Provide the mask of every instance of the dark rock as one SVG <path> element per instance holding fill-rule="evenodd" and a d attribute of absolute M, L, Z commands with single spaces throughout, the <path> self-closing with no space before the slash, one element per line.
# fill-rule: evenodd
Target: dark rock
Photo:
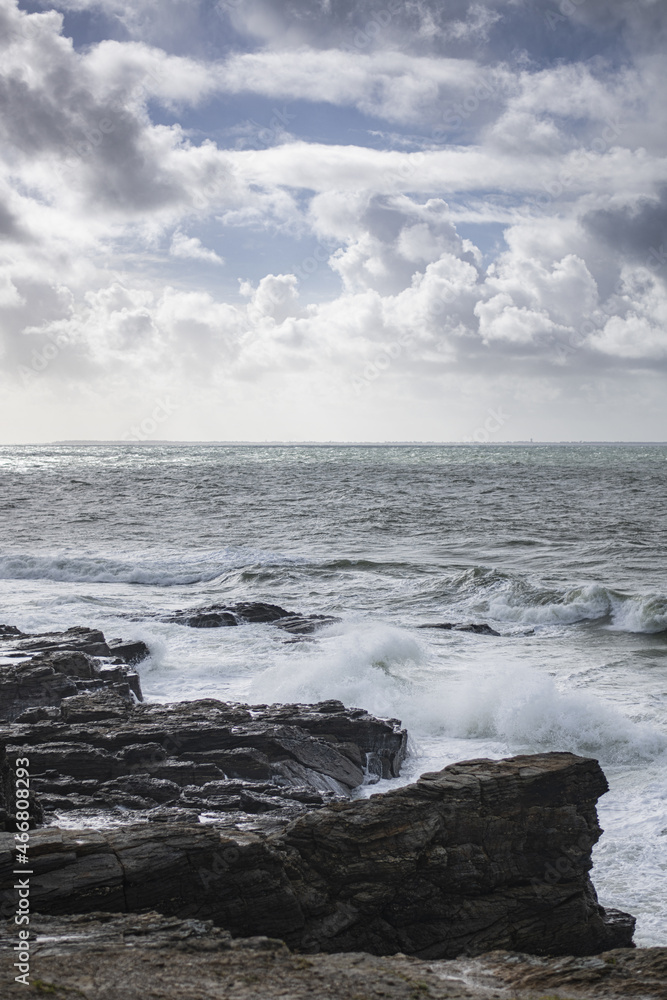
<path fill-rule="evenodd" d="M 286 631 L 298 635 L 307 635 L 326 625 L 340 620 L 330 616 L 320 615 L 309 615 L 305 616 L 284 609 L 276 605 L 259 602 L 243 602 L 229 605 L 211 605 L 205 608 L 176 611 L 163 619 L 196 628 L 216 628 L 234 626 L 249 623 L 269 623 L 277 625 Z"/>
<path fill-rule="evenodd" d="M 184 920 L 155 913 L 117 914 L 95 912 L 70 916 L 31 915 L 31 979 L 39 982 L 32 989 L 65 997 L 94 996 L 94 1000 L 133 1000 L 144 996 L 156 1000 L 201 1000 L 202 996 L 240 1000 L 264 1000 L 279 997 L 307 1000 L 314 996 L 327 1000 L 382 997 L 386 1000 L 484 1000 L 505 995 L 520 1000 L 563 997 L 579 1000 L 629 999 L 667 1000 L 667 948 L 615 949 L 594 958 L 539 958 L 511 952 L 496 952 L 476 958 L 424 961 L 403 955 L 380 957 L 361 953 L 303 955 L 289 951 L 281 941 L 267 937 L 235 938 L 209 921 L 193 917 Z M 11 919 L 0 923 L 0 974 L 7 983 L 13 981 L 17 927 Z M 94 995 L 89 986 L 94 968 Z"/>
<path fill-rule="evenodd" d="M 60 707 L 25 724 L 0 727 L 0 737 L 16 754 L 26 752 L 30 757 L 34 785 L 48 814 L 61 809 L 110 810 L 118 806 L 143 812 L 165 802 L 118 781 L 128 775 L 170 782 L 174 813 L 199 807 L 200 812 L 220 811 L 221 804 L 210 799 L 210 789 L 200 797 L 191 790 L 231 778 L 238 784 L 225 790 L 224 808 L 237 810 L 240 823 L 244 813 L 272 812 L 270 827 L 273 831 L 307 809 L 335 798 L 347 798 L 352 789 L 364 781 L 366 761 L 373 760 L 372 774 L 398 775 L 405 752 L 406 735 L 396 720 L 379 721 L 361 710 L 347 710 L 337 701 L 314 706 L 263 706 L 252 709 L 208 699 L 171 705 L 133 705 L 109 690 L 67 698 Z M 253 799 L 254 793 L 270 796 L 271 803 Z M 62 778 L 64 783 L 53 786 L 52 777 Z M 283 803 L 283 812 L 272 808 Z"/>
<path fill-rule="evenodd" d="M 466 632 L 482 635 L 497 636 L 498 638 L 501 634 L 485 623 L 471 623 L 465 624 L 443 623 L 437 623 L 433 624 L 423 624 L 416 626 L 421 629 L 436 629 Z"/>
<path fill-rule="evenodd" d="M 33 911 L 54 914 L 99 910 L 127 912 L 153 907 L 168 916 L 209 918 L 236 935 L 260 934 L 282 938 L 288 945 L 307 951 L 365 951 L 375 954 L 406 953 L 434 959 L 503 948 L 543 955 L 584 955 L 631 945 L 633 918 L 600 907 L 590 880 L 591 849 L 600 834 L 594 802 L 608 787 L 598 762 L 563 752 L 498 760 L 472 760 L 424 775 L 417 783 L 370 799 L 338 803 L 305 813 L 267 838 L 228 827 L 147 824 L 97 833 L 89 831 L 42 830 L 31 834 L 31 899 Z M 248 791 L 241 783 L 217 782 L 208 787 L 186 789 L 191 801 L 201 797 L 225 813 L 244 802 L 244 808 L 273 811 L 279 807 L 264 790 Z M 12 834 L 0 834 L 0 876 L 12 871 L 14 843 Z M 14 905 L 11 889 L 4 896 L 4 905 Z M 135 786 L 131 790 L 149 794 L 150 786 Z"/>
<path fill-rule="evenodd" d="M 124 644 L 116 639 L 110 648 L 101 632 L 82 627 L 76 627 L 61 633 L 47 633 L 39 635 L 26 635 L 9 626 L 3 626 L 0 632 L 0 652 L 6 658 L 14 658 L 17 662 L 0 664 L 0 720 L 14 720 L 33 709 L 40 710 L 49 706 L 59 706 L 64 699 L 86 692 L 108 690 L 129 702 L 142 697 L 139 676 L 126 665 L 140 658 L 140 649 L 147 650 L 143 643 Z M 35 714 L 26 716 L 25 721 L 35 720 Z M 109 662 L 113 648 L 115 663 Z"/>
<path fill-rule="evenodd" d="M 340 620 L 331 616 L 321 615 L 300 616 L 298 615 L 289 615 L 284 618 L 275 622 L 276 626 L 294 635 L 309 635 L 330 624 L 334 624 Z"/>
<path fill-rule="evenodd" d="M 150 656 L 150 651 L 148 647 L 143 641 L 125 642 L 119 638 L 108 641 L 108 645 L 111 655 L 120 659 L 129 664 L 135 664 Z"/>
<path fill-rule="evenodd" d="M 11 637 L 20 637 L 24 635 L 21 630 L 14 626 L 0 625 L 0 638 Z"/>
<path fill-rule="evenodd" d="M 27 812 L 29 828 L 33 829 L 43 822 L 44 817 L 42 804 L 35 794 L 35 790 L 30 781 L 29 768 L 27 782 L 25 776 L 25 767 L 26 763 L 24 755 L 20 753 L 13 754 L 7 752 L 4 744 L 0 742 L 0 831 L 4 830 L 13 832 L 17 830 L 17 809 L 23 813 Z M 23 799 L 17 804 L 17 778 L 22 778 L 21 785 L 29 787 L 29 796 L 27 800 Z M 26 821 L 24 816 L 21 822 Z"/>
<path fill-rule="evenodd" d="M 197 614 L 191 615 L 184 619 L 182 623 L 194 628 L 207 628 L 234 627 L 240 624 L 233 614 L 225 612 L 221 613 L 213 612 L 204 612 Z"/>

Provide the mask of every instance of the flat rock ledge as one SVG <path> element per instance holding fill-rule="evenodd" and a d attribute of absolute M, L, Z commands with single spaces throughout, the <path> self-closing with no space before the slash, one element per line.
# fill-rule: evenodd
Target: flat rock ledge
<path fill-rule="evenodd" d="M 66 917 L 34 916 L 31 923 L 30 986 L 18 986 L 27 996 L 84 997 L 88 1000 L 133 1000 L 143 996 L 158 1000 L 262 1000 L 283 996 L 295 1000 L 360 1000 L 472 1000 L 506 997 L 522 1000 L 642 998 L 646 1000 L 667 1000 L 667 949 L 614 949 L 593 958 L 539 958 L 523 954 L 497 951 L 479 957 L 454 960 L 424 960 L 404 955 L 377 957 L 362 953 L 303 955 L 292 952 L 280 941 L 264 937 L 236 938 L 207 921 L 170 919 L 153 912 L 139 915 L 96 913 Z M 16 972 L 12 964 L 16 929 L 12 920 L 0 924 L 0 978 L 10 984 Z"/>
<path fill-rule="evenodd" d="M 210 921 L 234 935 L 275 937 L 301 953 L 366 952 L 376 955 L 403 953 L 427 959 L 451 958 L 501 949 L 544 955 L 589 955 L 632 945 L 633 917 L 600 907 L 589 875 L 592 847 L 601 833 L 594 804 L 608 786 L 597 761 L 562 752 L 516 757 L 500 761 L 472 760 L 424 775 L 414 784 L 358 801 L 340 801 L 304 812 L 274 832 L 244 830 L 241 824 L 145 823 L 102 830 L 35 829 L 30 838 L 32 912 L 54 916 L 99 911 L 133 914 L 150 908 L 170 917 Z M 0 834 L 0 913 L 10 917 L 16 906 L 13 884 L 14 834 Z M 29 757 L 54 736 L 40 723 L 21 735 Z M 128 732 L 108 733 L 109 750 L 124 747 Z"/>

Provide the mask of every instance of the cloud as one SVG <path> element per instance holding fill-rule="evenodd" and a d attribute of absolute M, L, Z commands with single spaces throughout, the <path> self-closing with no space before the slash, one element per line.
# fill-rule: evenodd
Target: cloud
<path fill-rule="evenodd" d="M 624 41 L 623 52 L 602 21 L 600 4 L 589 0 L 552 29 L 543 20 L 547 7 L 503 0 L 491 3 L 313 3 L 251 0 L 213 12 L 210 5 L 171 1 L 157 19 L 155 3 L 76 0 L 27 16 L 10 0 L 0 0 L 0 347 L 6 400 L 25 392 L 50 414 L 70 398 L 139 400 L 179 386 L 181 421 L 197 400 L 252 429 L 261 418 L 285 429 L 311 427 L 307 414 L 321 409 L 357 438 L 381 433 L 384 420 L 396 427 L 396 408 L 428 414 L 429 437 L 448 436 L 438 422 L 441 409 L 454 428 L 478 398 L 499 395 L 525 414 L 542 399 L 577 410 L 577 393 L 613 411 L 613 393 L 629 379 L 640 379 L 654 413 L 661 402 L 651 386 L 667 364 L 666 235 L 664 70 L 648 36 L 662 25 L 660 5 L 614 3 L 610 17 Z M 64 36 L 62 13 L 93 11 L 109 36 L 85 45 Z M 211 17 L 228 32 L 225 48 L 205 40 Z M 532 31 L 536 40 L 528 53 L 520 48 Z M 99 404 L 110 429 L 114 410 Z"/>
<path fill-rule="evenodd" d="M 224 261 L 215 251 L 205 248 L 199 239 L 194 237 L 188 237 L 180 231 L 176 231 L 173 235 L 169 251 L 171 255 L 180 258 L 197 260 L 218 265 L 224 265 Z"/>
<path fill-rule="evenodd" d="M 667 280 L 667 185 L 661 187 L 654 197 L 639 197 L 630 203 L 609 208 L 592 210 L 584 215 L 582 222 L 592 235 L 607 245 L 614 254 L 620 257 L 628 256 L 640 261 L 664 280 Z"/>

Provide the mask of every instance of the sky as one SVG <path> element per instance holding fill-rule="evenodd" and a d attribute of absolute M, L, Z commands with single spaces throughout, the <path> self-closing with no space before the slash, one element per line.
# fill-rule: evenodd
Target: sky
<path fill-rule="evenodd" d="M 667 5 L 664 0 L 36 0 L 0 0 L 0 443 L 29 443 L 69 439 L 358 441 L 665 440 L 667 343 Z"/>

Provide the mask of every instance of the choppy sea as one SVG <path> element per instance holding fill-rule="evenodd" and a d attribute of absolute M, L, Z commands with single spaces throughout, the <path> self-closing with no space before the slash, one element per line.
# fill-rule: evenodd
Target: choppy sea
<path fill-rule="evenodd" d="M 153 655 L 139 667 L 145 698 L 161 701 L 213 697 L 251 702 L 308 702 L 331 698 L 403 721 L 411 733 L 411 752 L 399 783 L 457 760 L 548 750 L 567 750 L 599 758 L 612 788 L 598 806 L 604 834 L 595 851 L 593 876 L 601 901 L 638 915 L 637 943 L 667 945 L 667 445 L 457 446 L 245 446 L 156 444 L 155 445 L 0 447 L 0 621 L 33 631 L 90 624 L 112 635 L 146 640 Z M 294 642 L 269 624 L 227 629 L 192 629 L 155 619 L 167 610 L 242 600 L 268 601 L 298 612 L 336 615 L 341 621 L 308 641 Z M 487 621 L 501 637 L 416 629 L 419 623 Z"/>

